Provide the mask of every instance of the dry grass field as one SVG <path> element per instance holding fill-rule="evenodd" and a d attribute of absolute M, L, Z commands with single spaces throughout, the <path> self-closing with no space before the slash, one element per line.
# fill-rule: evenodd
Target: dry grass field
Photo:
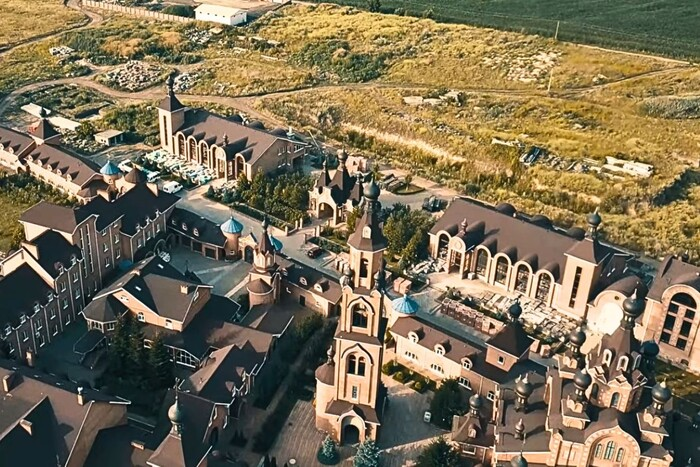
<path fill-rule="evenodd" d="M 63 6 L 62 0 L 6 0 L 0 3 L 0 18 L 2 18 L 2 28 L 0 28 L 0 49 L 17 42 L 69 28 L 85 20 L 85 16 L 79 12 Z"/>

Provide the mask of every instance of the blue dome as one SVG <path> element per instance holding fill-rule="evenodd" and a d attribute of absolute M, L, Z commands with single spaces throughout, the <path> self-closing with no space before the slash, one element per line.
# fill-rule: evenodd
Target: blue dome
<path fill-rule="evenodd" d="M 220 227 L 221 231 L 226 234 L 240 234 L 243 230 L 244 226 L 232 216 L 230 219 L 223 223 Z"/>
<path fill-rule="evenodd" d="M 273 246 L 275 250 L 275 251 L 279 252 L 282 250 L 283 246 L 282 242 L 275 238 L 274 236 L 270 235 L 269 236 L 269 237 Z"/>
<path fill-rule="evenodd" d="M 110 160 L 100 169 L 100 173 L 103 175 L 111 176 L 118 175 L 121 173 L 119 168 Z"/>
<path fill-rule="evenodd" d="M 403 296 L 392 301 L 392 307 L 395 311 L 403 314 L 410 315 L 414 314 L 419 310 L 419 306 L 415 299 L 412 298 L 405 294 Z"/>

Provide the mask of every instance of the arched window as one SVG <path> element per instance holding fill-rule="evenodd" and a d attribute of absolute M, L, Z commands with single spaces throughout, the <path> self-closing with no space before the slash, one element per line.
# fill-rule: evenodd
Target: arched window
<path fill-rule="evenodd" d="M 369 277 L 369 264 L 368 259 L 364 258 L 362 258 L 360 264 L 360 277 L 365 278 Z"/>
<path fill-rule="evenodd" d="M 605 349 L 603 353 L 603 356 L 602 363 L 609 366 L 611 364 L 613 356 L 612 351 L 609 349 Z"/>
<path fill-rule="evenodd" d="M 515 290 L 523 294 L 526 294 L 530 276 L 530 272 L 527 266 L 523 264 L 520 264 L 517 269 L 516 279 Z"/>
<path fill-rule="evenodd" d="M 194 138 L 189 139 L 189 151 L 188 158 L 192 160 L 197 160 L 197 157 L 196 142 Z"/>
<path fill-rule="evenodd" d="M 360 356 L 358 359 L 357 368 L 357 372 L 355 373 L 361 376 L 364 376 L 365 374 L 366 361 L 364 357 Z"/>
<path fill-rule="evenodd" d="M 185 143 L 185 139 L 183 135 L 179 135 L 178 138 L 178 155 L 182 157 L 186 157 Z"/>
<path fill-rule="evenodd" d="M 137 315 L 137 320 L 140 322 L 145 322 L 145 317 L 143 312 L 139 312 Z"/>
<path fill-rule="evenodd" d="M 419 340 L 419 339 L 418 335 L 414 332 L 410 332 L 408 336 L 410 341 L 413 343 L 417 343 Z"/>
<path fill-rule="evenodd" d="M 348 358 L 347 369 L 347 373 L 350 374 L 356 374 L 357 368 L 357 357 L 353 354 L 351 354 Z"/>
<path fill-rule="evenodd" d="M 441 345 L 436 345 L 434 349 L 435 353 L 442 356 L 445 354 L 445 350 L 443 346 Z"/>
<path fill-rule="evenodd" d="M 682 292 L 673 295 L 669 303 L 665 320 L 663 325 L 663 329 L 659 341 L 672 345 L 681 350 L 685 350 L 688 344 L 688 339 L 694 324 L 697 308 L 697 303 L 693 297 L 686 293 Z"/>
<path fill-rule="evenodd" d="M 503 256 L 500 256 L 497 261 L 496 266 L 496 271 L 494 281 L 500 284 L 505 285 L 507 280 L 509 267 L 509 263 L 507 258 Z"/>
<path fill-rule="evenodd" d="M 642 356 L 639 354 L 635 355 L 634 364 L 633 368 L 636 369 L 640 368 L 641 364 Z"/>
<path fill-rule="evenodd" d="M 466 370 L 470 370 L 472 367 L 472 362 L 468 359 L 464 359 L 462 362 L 462 367 Z"/>
<path fill-rule="evenodd" d="M 547 274 L 543 273 L 539 276 L 536 294 L 536 299 L 544 301 L 549 297 L 550 290 L 551 284 L 551 277 Z"/>
<path fill-rule="evenodd" d="M 597 399 L 599 390 L 599 386 L 595 383 L 591 386 L 590 398 L 594 400 Z"/>
<path fill-rule="evenodd" d="M 618 360 L 617 368 L 618 370 L 627 371 L 629 363 L 629 357 L 625 355 L 626 356 L 621 356 Z"/>
<path fill-rule="evenodd" d="M 611 460 L 613 456 L 615 449 L 615 442 L 613 441 L 609 441 L 606 445 L 604 455 L 604 459 L 607 460 Z"/>
<path fill-rule="evenodd" d="M 367 311 L 363 304 L 359 303 L 353 308 L 352 317 L 352 326 L 357 327 L 366 328 L 368 324 Z"/>
<path fill-rule="evenodd" d="M 611 399 L 610 406 L 613 408 L 617 408 L 618 405 L 620 401 L 620 394 L 617 392 L 616 392 L 612 394 Z"/>
<path fill-rule="evenodd" d="M 595 448 L 594 453 L 594 457 L 596 458 L 600 458 L 602 455 L 603 447 L 601 443 L 598 443 Z"/>
<path fill-rule="evenodd" d="M 624 450 L 623 448 L 619 448 L 615 459 L 616 462 L 622 462 L 624 457 Z"/>
<path fill-rule="evenodd" d="M 479 249 L 477 253 L 476 268 L 476 273 L 479 275 L 486 275 L 486 273 L 488 262 L 488 253 L 483 249 Z"/>

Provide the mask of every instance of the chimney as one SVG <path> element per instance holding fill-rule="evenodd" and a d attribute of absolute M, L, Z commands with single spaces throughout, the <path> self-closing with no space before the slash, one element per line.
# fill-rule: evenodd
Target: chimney
<path fill-rule="evenodd" d="M 187 295 L 189 292 L 189 285 L 187 284 L 181 284 L 180 287 L 180 292 L 185 295 Z"/>
<path fill-rule="evenodd" d="M 25 419 L 21 419 L 20 422 L 20 426 L 30 435 L 32 435 L 32 422 L 29 421 Z"/>
<path fill-rule="evenodd" d="M 10 392 L 12 388 L 12 384 L 15 376 L 15 372 L 10 372 L 10 373 L 4 376 L 2 380 L 3 390 L 6 394 Z"/>
<path fill-rule="evenodd" d="M 83 387 L 81 386 L 80 385 L 77 389 L 77 400 L 79 405 L 82 406 L 83 406 L 85 402 L 85 398 L 83 394 Z"/>

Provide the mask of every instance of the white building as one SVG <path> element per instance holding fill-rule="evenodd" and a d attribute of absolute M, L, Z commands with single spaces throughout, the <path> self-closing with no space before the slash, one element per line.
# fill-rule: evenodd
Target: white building
<path fill-rule="evenodd" d="M 195 9 L 195 19 L 201 21 L 215 22 L 231 26 L 242 24 L 247 21 L 247 14 L 245 10 L 216 5 L 206 4 L 202 4 Z"/>

